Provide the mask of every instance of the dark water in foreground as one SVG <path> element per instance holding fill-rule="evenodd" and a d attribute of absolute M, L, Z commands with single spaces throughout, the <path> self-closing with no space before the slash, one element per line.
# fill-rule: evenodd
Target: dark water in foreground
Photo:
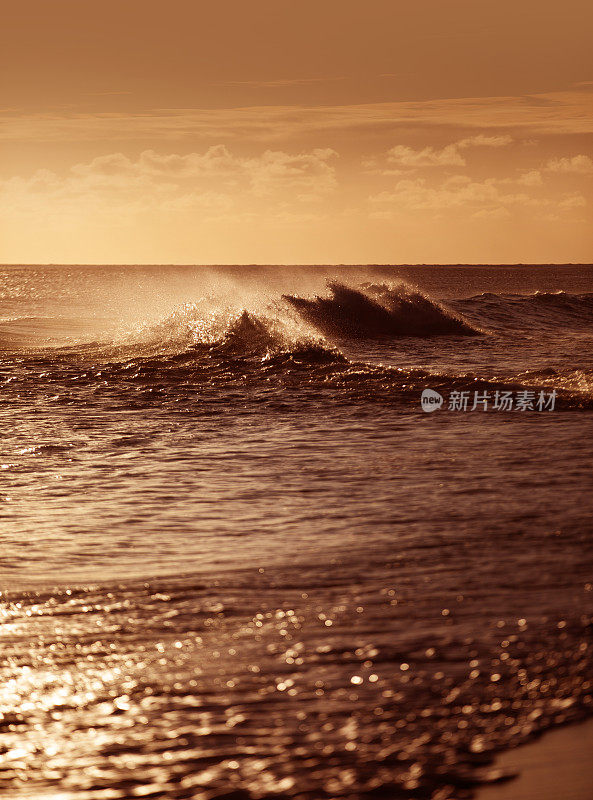
<path fill-rule="evenodd" d="M 0 796 L 81 800 L 144 797 L 185 798 L 464 798 L 480 781 L 493 779 L 492 754 L 552 725 L 580 718 L 593 706 L 593 558 L 590 499 L 593 452 L 593 267 L 252 269 L 15 267 L 0 270 L 0 615 Z M 488 394 L 488 410 L 448 411 L 453 392 Z M 444 396 L 443 408 L 427 415 L 419 405 L 425 387 Z M 505 392 L 524 399 L 525 411 L 493 409 Z M 554 392 L 554 409 L 537 411 L 539 397 Z"/>

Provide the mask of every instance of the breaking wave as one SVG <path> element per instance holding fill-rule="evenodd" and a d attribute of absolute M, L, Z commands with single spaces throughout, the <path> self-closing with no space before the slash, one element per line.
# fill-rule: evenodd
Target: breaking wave
<path fill-rule="evenodd" d="M 536 319 L 576 319 L 583 321 L 593 316 L 593 294 L 538 293 L 534 295 L 500 295 L 488 293 L 449 302 L 447 308 L 405 284 L 364 283 L 354 287 L 332 281 L 329 285 L 329 296 L 308 298 L 291 295 L 244 298 L 249 307 L 224 307 L 213 297 L 182 305 L 159 320 L 105 334 L 96 339 L 69 337 L 60 344 L 53 341 L 43 348 L 38 337 L 48 330 L 47 321 L 32 318 L 4 321 L 30 343 L 14 350 L 14 368 L 5 392 L 22 392 L 24 396 L 48 395 L 63 403 L 79 402 L 77 391 L 84 388 L 84 403 L 111 401 L 119 407 L 154 405 L 204 409 L 213 406 L 256 408 L 264 405 L 300 409 L 304 403 L 324 404 L 379 403 L 417 408 L 422 389 L 431 388 L 445 395 L 453 391 L 506 391 L 558 389 L 558 408 L 593 408 L 590 372 L 566 373 L 565 367 L 523 372 L 513 369 L 493 374 L 471 369 L 476 360 L 475 348 L 491 347 L 497 336 L 480 336 L 483 332 L 536 324 Z M 460 349 L 454 338 L 447 344 L 445 337 L 469 337 L 464 348 L 468 357 L 446 366 L 452 350 Z M 380 356 L 370 363 L 368 353 L 373 347 Z M 36 335 L 28 337 L 29 324 Z"/>
<path fill-rule="evenodd" d="M 284 299 L 309 323 L 326 335 L 350 338 L 460 336 L 478 335 L 481 331 L 456 313 L 445 308 L 417 290 L 402 284 L 395 288 L 382 284 L 365 284 L 357 289 L 333 281 L 328 284 L 330 297 L 301 298 L 293 295 L 283 295 Z"/>
<path fill-rule="evenodd" d="M 262 317 L 244 310 L 225 318 L 202 319 L 193 308 L 184 308 L 161 322 L 136 333 L 132 341 L 107 346 L 96 343 L 77 348 L 67 347 L 49 350 L 45 361 L 38 352 L 31 364 L 34 370 L 18 370 L 8 388 L 20 396 L 47 391 L 55 402 L 78 403 L 83 392 L 85 405 L 112 403 L 113 407 L 138 408 L 155 406 L 212 413 L 222 408 L 261 411 L 267 408 L 300 411 L 310 405 L 327 407 L 376 404 L 417 410 L 422 389 L 431 388 L 445 396 L 454 391 L 485 392 L 531 390 L 558 388 L 558 409 L 593 409 L 593 399 L 582 383 L 563 384 L 556 376 L 531 374 L 514 378 L 486 377 L 475 372 L 428 369 L 371 363 L 351 353 L 349 357 L 328 342 L 282 323 L 278 318 Z"/>

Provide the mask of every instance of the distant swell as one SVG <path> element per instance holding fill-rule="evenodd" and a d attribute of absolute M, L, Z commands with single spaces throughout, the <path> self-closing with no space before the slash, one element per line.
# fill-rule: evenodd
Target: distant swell
<path fill-rule="evenodd" d="M 556 292 L 538 292 L 528 295 L 486 292 L 472 297 L 451 301 L 451 305 L 466 316 L 488 326 L 502 329 L 506 327 L 517 328 L 541 327 L 550 329 L 557 327 L 588 327 L 593 321 L 593 293 L 583 293 L 575 294 L 560 291 Z"/>
<path fill-rule="evenodd" d="M 366 284 L 357 289 L 332 281 L 329 285 L 330 297 L 316 296 L 313 300 L 285 294 L 284 299 L 309 323 L 326 335 L 353 338 L 458 336 L 478 335 L 480 331 L 459 315 L 446 309 L 418 291 L 402 285 L 394 289 L 383 285 Z"/>

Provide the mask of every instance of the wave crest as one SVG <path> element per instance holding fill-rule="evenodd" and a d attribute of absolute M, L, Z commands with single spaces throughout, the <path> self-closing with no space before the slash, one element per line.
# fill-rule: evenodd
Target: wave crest
<path fill-rule="evenodd" d="M 328 286 L 330 297 L 315 296 L 314 300 L 291 295 L 282 295 L 284 299 L 309 323 L 326 335 L 353 338 L 460 336 L 478 335 L 482 332 L 458 314 L 433 301 L 417 290 L 403 284 L 395 288 L 382 284 L 366 284 L 356 289 L 341 283 L 331 282 Z"/>
<path fill-rule="evenodd" d="M 141 359 L 159 359 L 163 361 L 196 362 L 213 364 L 254 362 L 272 365 L 290 361 L 313 364 L 342 362 L 346 360 L 342 354 L 322 340 L 279 316 L 268 316 L 245 310 L 220 310 L 215 313 L 206 313 L 195 304 L 188 304 L 154 325 L 146 326 L 130 335 L 126 335 L 124 342 L 100 348 L 100 355 L 113 362 Z"/>

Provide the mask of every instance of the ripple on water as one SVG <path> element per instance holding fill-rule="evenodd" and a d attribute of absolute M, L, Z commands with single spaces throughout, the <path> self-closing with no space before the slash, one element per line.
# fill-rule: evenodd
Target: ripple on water
<path fill-rule="evenodd" d="M 178 798 L 377 797 L 468 798 L 474 785 L 497 777 L 490 760 L 499 749 L 523 741 L 546 727 L 582 717 L 591 710 L 591 626 L 593 607 L 591 585 L 585 583 L 572 599 L 571 612 L 560 617 L 556 605 L 538 587 L 508 586 L 504 592 L 480 580 L 468 581 L 461 595 L 458 578 L 437 566 L 427 571 L 425 563 L 382 565 L 368 561 L 365 581 L 360 580 L 358 567 L 335 563 L 329 571 L 313 567 L 293 573 L 247 571 L 218 576 L 9 594 L 2 605 L 5 660 L 2 669 L 0 742 L 4 753 L 0 781 L 16 796 L 59 796 L 73 800 L 146 796 Z M 519 606 L 525 609 L 525 617 L 515 616 Z"/>

